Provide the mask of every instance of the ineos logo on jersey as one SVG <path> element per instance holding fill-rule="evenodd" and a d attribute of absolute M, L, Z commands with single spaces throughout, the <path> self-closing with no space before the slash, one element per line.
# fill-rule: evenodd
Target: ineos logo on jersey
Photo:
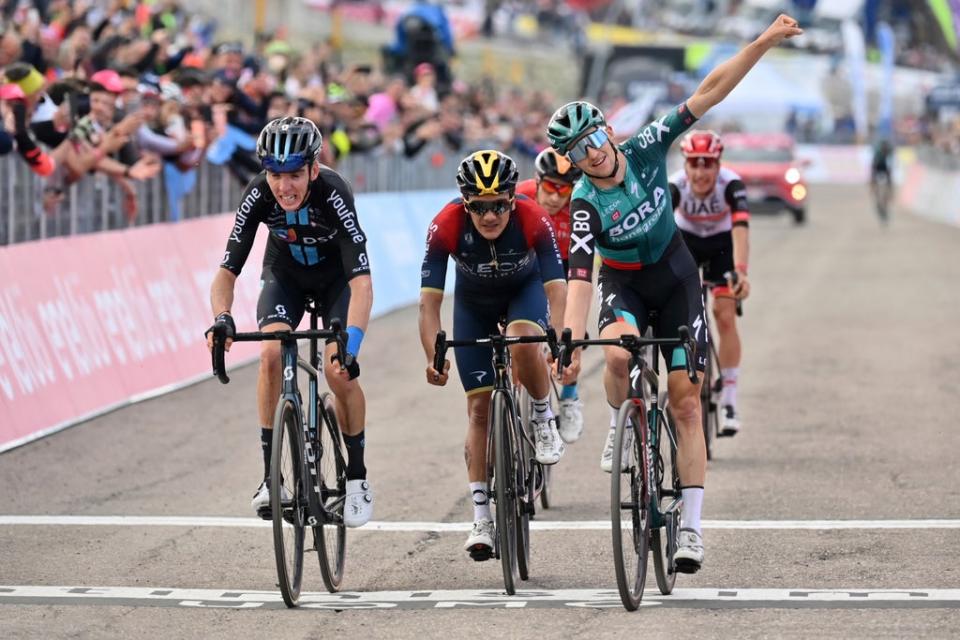
<path fill-rule="evenodd" d="M 261 191 L 257 187 L 253 187 L 248 195 L 242 201 L 237 211 L 234 227 L 230 239 L 235 242 L 240 242 L 240 236 L 246 223 L 249 214 L 253 207 L 259 199 L 261 195 Z"/>

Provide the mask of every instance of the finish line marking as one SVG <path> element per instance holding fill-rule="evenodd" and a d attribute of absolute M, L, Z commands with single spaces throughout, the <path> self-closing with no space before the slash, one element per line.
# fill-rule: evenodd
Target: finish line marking
<path fill-rule="evenodd" d="M 689 589 L 677 588 L 672 595 L 664 596 L 655 591 L 645 591 L 642 605 L 650 607 L 658 606 L 691 608 L 960 608 L 960 589 Z M 410 609 L 501 608 L 512 609 L 535 608 L 622 608 L 617 591 L 604 589 L 520 590 L 513 597 L 496 590 L 466 590 L 347 592 L 338 593 L 312 592 L 301 594 L 300 607 L 304 609 L 346 610 L 351 609 Z M 123 587 L 41 586 L 0 586 L 0 604 L 25 605 L 29 604 L 180 607 L 189 608 L 284 609 L 279 592 L 268 591 Z"/>
<path fill-rule="evenodd" d="M 35 526 L 130 526 L 183 527 L 258 528 L 271 527 L 272 522 L 250 517 L 145 516 L 5 515 L 0 517 L 0 526 L 30 525 Z M 906 520 L 702 520 L 702 528 L 717 530 L 801 530 L 960 529 L 960 519 L 914 519 Z M 465 522 L 446 523 L 437 522 L 372 521 L 357 530 L 359 531 L 442 533 L 447 532 L 469 532 L 473 524 Z M 609 520 L 582 521 L 544 521 L 534 520 L 529 523 L 532 530 L 545 531 L 610 531 Z"/>

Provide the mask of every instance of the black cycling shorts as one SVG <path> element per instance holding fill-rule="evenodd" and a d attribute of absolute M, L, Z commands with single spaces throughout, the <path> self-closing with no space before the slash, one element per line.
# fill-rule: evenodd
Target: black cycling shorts
<path fill-rule="evenodd" d="M 705 370 L 708 339 L 698 267 L 686 246 L 681 242 L 672 242 L 666 254 L 657 262 L 636 270 L 616 270 L 602 264 L 598 278 L 598 295 L 600 307 L 598 326 L 600 331 L 615 322 L 625 322 L 637 328 L 642 335 L 653 318 L 653 329 L 655 337 L 676 337 L 678 326 L 686 325 L 696 343 L 695 368 L 699 371 Z M 670 371 L 685 369 L 685 356 L 682 348 L 661 347 L 661 351 Z"/>
<path fill-rule="evenodd" d="M 734 271 L 734 266 L 732 236 L 731 232 L 719 233 L 705 238 L 685 232 L 681 232 L 684 240 L 696 264 L 703 269 L 703 279 L 707 282 L 718 284 L 723 290 L 727 290 L 725 273 Z"/>
<path fill-rule="evenodd" d="M 316 270 L 294 269 L 273 265 L 265 265 L 261 277 L 261 289 L 257 309 L 258 325 L 261 329 L 268 324 L 282 322 L 296 329 L 304 314 L 307 295 L 311 297 L 317 302 L 323 327 L 329 327 L 331 322 L 336 318 L 345 329 L 350 298 L 350 287 L 341 270 Z"/>

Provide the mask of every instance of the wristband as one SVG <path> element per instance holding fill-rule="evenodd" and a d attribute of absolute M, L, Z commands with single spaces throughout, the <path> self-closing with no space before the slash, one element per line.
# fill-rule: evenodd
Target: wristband
<path fill-rule="evenodd" d="M 347 337 L 346 352 L 354 357 L 358 356 L 360 347 L 364 336 L 365 335 L 363 330 L 356 326 L 348 326 L 346 329 Z"/>
<path fill-rule="evenodd" d="M 744 274 L 746 276 L 748 272 L 746 264 L 738 264 L 736 265 L 735 266 L 736 270 Z"/>

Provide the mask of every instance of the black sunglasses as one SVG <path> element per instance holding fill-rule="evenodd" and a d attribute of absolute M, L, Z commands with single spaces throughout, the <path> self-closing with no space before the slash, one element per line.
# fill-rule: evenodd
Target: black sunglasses
<path fill-rule="evenodd" d="M 499 199 L 488 201 L 475 201 L 465 202 L 465 206 L 468 211 L 473 214 L 481 217 L 487 213 L 493 213 L 498 216 L 508 212 L 512 209 L 512 199 Z"/>

